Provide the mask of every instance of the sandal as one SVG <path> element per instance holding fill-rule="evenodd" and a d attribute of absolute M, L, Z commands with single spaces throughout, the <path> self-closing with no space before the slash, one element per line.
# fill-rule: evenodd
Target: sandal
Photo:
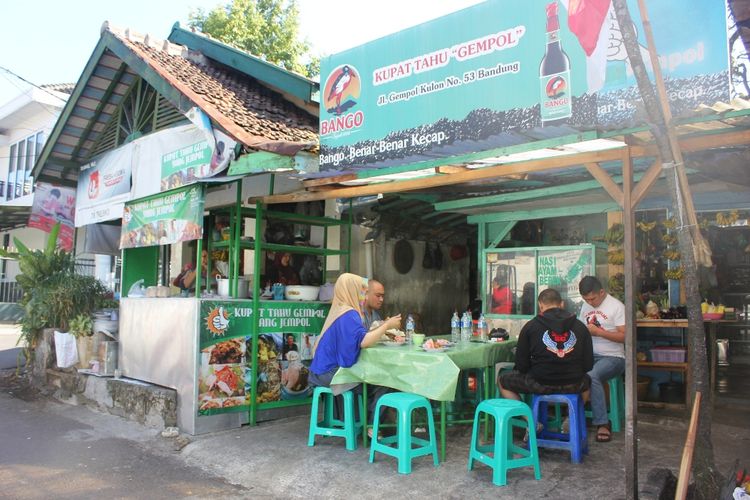
<path fill-rule="evenodd" d="M 607 422 L 609 423 L 603 425 L 599 425 L 597 428 L 596 438 L 596 442 L 610 442 L 612 437 L 611 432 L 611 423 Z"/>

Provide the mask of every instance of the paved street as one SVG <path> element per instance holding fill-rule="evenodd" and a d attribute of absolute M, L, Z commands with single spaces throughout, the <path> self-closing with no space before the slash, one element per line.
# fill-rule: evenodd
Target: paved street
<path fill-rule="evenodd" d="M 0 498 L 19 499 L 70 499 L 108 498 L 149 499 L 194 497 L 201 498 L 242 498 L 264 496 L 245 488 L 232 485 L 195 467 L 187 466 L 174 454 L 174 440 L 164 439 L 155 431 L 116 417 L 100 414 L 84 407 L 68 406 L 42 399 L 34 399 L 33 395 L 16 386 L 7 387 L 7 376 L 0 395 Z M 25 400 L 9 395 L 9 392 L 20 391 Z"/>
<path fill-rule="evenodd" d="M 339 438 L 317 438 L 315 448 L 306 447 L 309 416 L 305 414 L 242 428 L 202 435 L 165 439 L 154 430 L 115 416 L 99 413 L 87 407 L 66 405 L 34 394 L 13 378 L 14 369 L 0 372 L 0 499 L 70 499 L 109 498 L 142 499 L 205 498 L 395 499 L 406 498 L 544 498 L 567 499 L 624 497 L 624 432 L 614 434 L 612 443 L 594 443 L 590 437 L 590 452 L 581 466 L 571 464 L 568 453 L 554 450 L 540 450 L 542 480 L 535 481 L 530 467 L 509 472 L 507 487 L 492 486 L 490 469 L 480 465 L 470 472 L 466 468 L 470 426 L 457 426 L 449 431 L 447 459 L 436 469 L 428 456 L 414 461 L 411 475 L 397 474 L 395 460 L 380 455 L 374 464 L 368 463 L 368 451 L 360 446 L 355 452 L 346 452 Z M 686 434 L 686 417 L 669 417 L 662 413 L 643 415 L 639 425 L 639 480 L 642 488 L 651 469 L 665 466 L 677 472 Z M 724 475 L 737 458 L 746 465 L 750 440 L 745 423 L 747 410 L 745 406 L 715 414 L 713 435 L 717 466 Z"/>

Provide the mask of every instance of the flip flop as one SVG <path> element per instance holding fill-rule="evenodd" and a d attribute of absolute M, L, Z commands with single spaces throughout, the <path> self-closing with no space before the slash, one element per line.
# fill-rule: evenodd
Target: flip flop
<path fill-rule="evenodd" d="M 604 425 L 599 425 L 597 428 L 596 438 L 596 442 L 610 442 L 612 438 L 611 431 L 611 425 L 608 421 L 608 423 Z M 606 432 L 602 431 L 606 430 Z"/>

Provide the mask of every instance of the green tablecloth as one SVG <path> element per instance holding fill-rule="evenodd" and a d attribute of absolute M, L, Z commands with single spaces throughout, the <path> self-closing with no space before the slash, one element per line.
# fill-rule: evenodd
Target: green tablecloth
<path fill-rule="evenodd" d="M 356 364 L 349 368 L 340 368 L 332 380 L 332 385 L 364 382 L 389 387 L 400 391 L 418 394 L 437 401 L 454 401 L 460 369 L 476 368 L 484 368 L 503 361 L 513 361 L 513 348 L 516 344 L 515 339 L 498 343 L 476 343 L 460 344 L 441 353 L 427 352 L 410 345 L 388 347 L 380 345 L 362 350 Z"/>

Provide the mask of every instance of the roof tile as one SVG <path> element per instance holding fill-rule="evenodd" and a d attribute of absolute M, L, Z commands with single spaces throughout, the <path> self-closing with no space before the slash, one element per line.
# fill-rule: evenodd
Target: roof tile
<path fill-rule="evenodd" d="M 200 95 L 240 128 L 249 133 L 269 140 L 300 143 L 317 143 L 318 139 L 317 131 L 318 121 L 316 117 L 302 110 L 287 100 L 280 94 L 264 86 L 258 81 L 208 59 L 199 57 L 206 63 L 199 63 L 176 54 L 176 50 L 169 48 L 165 51 L 148 44 L 130 39 L 123 41 L 136 47 L 148 60 L 149 64 L 159 65 L 168 76 L 187 86 L 195 93 Z"/>

